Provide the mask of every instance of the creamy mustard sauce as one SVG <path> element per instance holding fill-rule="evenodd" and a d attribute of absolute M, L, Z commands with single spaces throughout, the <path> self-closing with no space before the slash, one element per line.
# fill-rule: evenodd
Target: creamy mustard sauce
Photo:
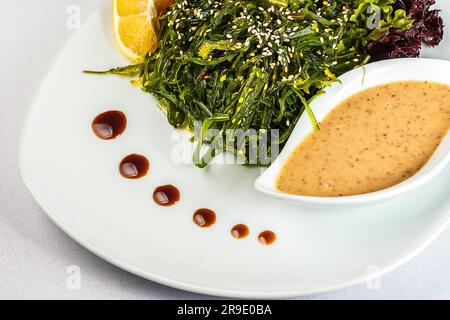
<path fill-rule="evenodd" d="M 295 150 L 286 162 L 275 184 L 279 190 L 286 193 L 312 196 L 342 196 L 362 194 L 380 190 L 393 186 L 411 177 L 426 163 L 447 133 L 450 127 L 450 86 L 430 82 L 412 81 L 390 83 L 364 90 L 348 98 L 332 110 L 320 125 L 320 130 L 311 133 Z"/>

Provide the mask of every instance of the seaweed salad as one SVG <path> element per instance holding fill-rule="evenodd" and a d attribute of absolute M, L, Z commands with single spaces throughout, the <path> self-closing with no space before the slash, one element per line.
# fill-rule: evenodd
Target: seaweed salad
<path fill-rule="evenodd" d="M 160 14 L 161 27 L 158 46 L 155 52 L 149 54 L 139 63 L 102 72 L 86 71 L 98 74 L 116 74 L 134 77 L 133 83 L 156 97 L 162 110 L 166 113 L 168 122 L 175 128 L 183 128 L 193 132 L 197 143 L 193 162 L 200 167 L 204 167 L 221 151 L 227 150 L 244 156 L 246 164 L 265 166 L 270 164 L 270 154 L 275 153 L 273 148 L 281 149 L 289 137 L 300 116 L 306 111 L 315 128 L 319 127 L 308 104 L 342 74 L 356 67 L 362 66 L 372 60 L 418 56 L 422 43 L 435 46 L 441 41 L 443 34 L 443 23 L 438 11 L 430 9 L 435 0 L 198 0 L 177 0 L 167 11 Z M 247 157 L 250 149 L 261 147 L 251 142 L 260 139 L 260 133 L 276 132 L 267 148 L 268 157 L 257 156 L 255 160 Z M 229 139 L 226 134 L 231 130 L 241 130 L 254 133 L 245 135 L 240 139 Z M 222 142 L 215 147 L 206 147 L 218 140 Z M 214 137 L 207 134 L 208 129 L 214 129 Z"/>

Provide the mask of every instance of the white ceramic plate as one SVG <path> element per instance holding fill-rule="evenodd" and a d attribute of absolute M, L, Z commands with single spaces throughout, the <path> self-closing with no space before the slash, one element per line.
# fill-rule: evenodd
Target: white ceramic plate
<path fill-rule="evenodd" d="M 377 272 L 383 273 L 410 259 L 434 239 L 448 225 L 450 210 L 450 168 L 446 168 L 439 177 L 414 192 L 375 207 L 332 211 L 309 210 L 258 194 L 252 186 L 260 170 L 234 166 L 213 166 L 203 171 L 191 165 L 175 165 L 170 160 L 173 147 L 181 142 L 172 141 L 172 130 L 157 107 L 153 98 L 128 84 L 126 80 L 116 77 L 94 77 L 81 74 L 81 70 L 88 68 L 101 69 L 126 63 L 115 46 L 110 24 L 110 6 L 106 5 L 96 12 L 67 44 L 43 83 L 30 112 L 22 141 L 21 164 L 23 178 L 36 199 L 52 219 L 73 238 L 87 248 L 115 265 L 146 278 L 174 287 L 207 294 L 238 297 L 283 297 L 326 291 L 363 281 Z M 113 141 L 102 141 L 92 134 L 91 121 L 97 114 L 111 109 L 120 109 L 128 115 L 128 128 L 120 138 Z M 151 163 L 149 174 L 141 180 L 125 180 L 118 174 L 118 164 L 123 157 L 135 152 L 147 155 Z M 175 207 L 163 208 L 153 203 L 151 195 L 155 187 L 167 183 L 179 186 L 182 199 Z M 217 222 L 211 229 L 200 229 L 192 221 L 192 213 L 199 207 L 209 207 L 217 212 Z M 277 232 L 278 240 L 271 246 L 261 246 L 255 238 L 264 228 Z M 241 240 L 232 239 L 229 228 L 238 223 L 246 223 L 250 228 L 250 236 Z M 426 55 L 441 58 L 449 57 L 450 45 L 445 40 L 440 48 Z M 442 4 L 447 23 L 450 19 L 450 4 Z"/>

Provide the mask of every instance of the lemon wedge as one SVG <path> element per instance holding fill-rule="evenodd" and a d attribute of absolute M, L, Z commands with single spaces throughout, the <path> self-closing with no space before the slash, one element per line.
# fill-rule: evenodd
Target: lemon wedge
<path fill-rule="evenodd" d="M 118 46 L 125 56 L 136 62 L 141 61 L 146 54 L 150 52 L 154 52 L 157 48 L 159 27 L 158 13 L 157 8 L 153 0 L 113 0 L 113 23 L 115 39 Z"/>

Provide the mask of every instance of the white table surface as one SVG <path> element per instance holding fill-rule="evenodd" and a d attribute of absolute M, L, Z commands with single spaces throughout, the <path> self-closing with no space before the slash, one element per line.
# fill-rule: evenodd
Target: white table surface
<path fill-rule="evenodd" d="M 66 40 L 74 31 L 67 28 L 67 10 L 72 4 L 80 7 L 82 20 L 86 19 L 102 0 L 32 0 L 12 1 L 0 0 L 0 53 L 0 233 L 0 299 L 207 299 L 212 297 L 176 290 L 143 279 L 126 272 L 98 258 L 73 241 L 51 222 L 26 189 L 20 177 L 18 165 L 18 146 L 25 116 L 40 83 Z M 434 243 L 412 261 L 396 270 L 382 277 L 376 289 L 364 284 L 333 292 L 298 298 L 303 299 L 450 299 L 450 229 L 447 229 Z M 69 289 L 67 284 L 68 276 L 68 266 L 79 266 L 81 273 L 81 285 L 79 289 Z"/>

